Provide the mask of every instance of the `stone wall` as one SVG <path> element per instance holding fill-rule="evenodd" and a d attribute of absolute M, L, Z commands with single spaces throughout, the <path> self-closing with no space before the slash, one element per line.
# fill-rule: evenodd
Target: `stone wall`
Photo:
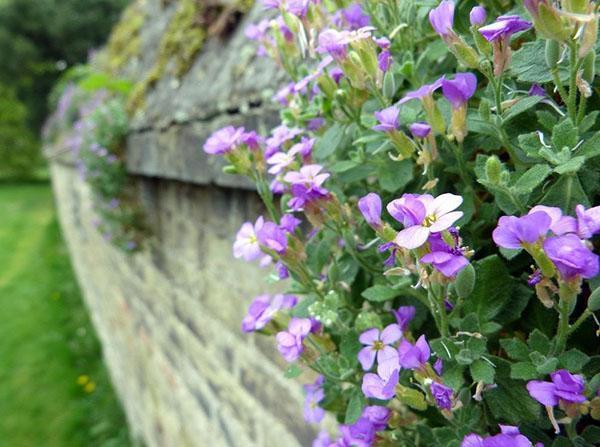
<path fill-rule="evenodd" d="M 136 186 L 153 234 L 142 252 L 128 256 L 104 241 L 92 223 L 95 218 L 89 191 L 61 147 L 49 154 L 54 191 L 62 227 L 83 293 L 104 348 L 104 354 L 116 388 L 125 408 L 132 432 L 149 446 L 192 446 L 289 447 L 309 445 L 315 433 L 301 419 L 302 392 L 299 385 L 282 377 L 284 365 L 275 350 L 273 340 L 241 334 L 240 322 L 252 297 L 266 288 L 265 271 L 231 257 L 231 241 L 243 221 L 254 220 L 261 210 L 258 200 L 247 183 L 221 173 L 219 163 L 208 159 L 200 149 L 209 132 L 228 123 L 266 130 L 275 123 L 276 114 L 264 99 L 264 90 L 276 90 L 280 77 L 275 67 L 252 56 L 254 50 L 245 43 L 242 23 L 231 37 L 210 39 L 187 75 L 182 80 L 162 79 L 148 95 L 145 111 L 137 114 L 128 140 L 127 165 Z M 143 30 L 143 53 L 138 61 L 132 61 L 129 76 L 143 71 L 176 3 L 163 8 L 161 0 L 140 1 L 147 10 L 147 23 Z M 245 21 L 254 20 L 262 13 L 256 6 Z"/>

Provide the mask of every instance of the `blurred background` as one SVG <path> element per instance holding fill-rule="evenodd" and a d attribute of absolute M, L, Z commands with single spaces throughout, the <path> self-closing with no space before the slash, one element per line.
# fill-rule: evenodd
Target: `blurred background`
<path fill-rule="evenodd" d="M 86 61 L 91 50 L 103 45 L 128 0 L 0 0 L 0 446 L 131 446 L 124 414 L 114 392 L 101 357 L 101 348 L 82 300 L 55 213 L 47 165 L 42 157 L 41 130 L 49 112 L 50 94 L 59 77 L 71 67 Z"/>

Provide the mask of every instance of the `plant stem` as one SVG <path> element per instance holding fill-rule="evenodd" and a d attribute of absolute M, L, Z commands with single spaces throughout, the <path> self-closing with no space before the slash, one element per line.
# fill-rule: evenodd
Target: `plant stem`
<path fill-rule="evenodd" d="M 565 300 L 561 298 L 559 302 L 559 321 L 557 329 L 556 340 L 556 345 L 554 350 L 555 354 L 559 354 L 564 351 L 568 335 L 569 329 L 569 303 Z"/>
<path fill-rule="evenodd" d="M 580 125 L 585 116 L 587 98 L 582 95 L 580 100 L 578 114 L 577 113 L 577 118 L 576 125 Z"/>
<path fill-rule="evenodd" d="M 554 68 L 550 70 L 552 71 L 551 72 L 554 83 L 557 88 L 562 101 L 565 104 L 567 104 L 567 100 L 568 96 L 566 91 L 563 85 L 561 80 L 560 80 L 558 68 Z"/>
<path fill-rule="evenodd" d="M 580 325 L 586 321 L 593 313 L 593 312 L 588 309 L 586 309 L 580 316 L 570 327 L 567 332 L 567 336 L 571 335 L 574 332 L 578 329 Z"/>
<path fill-rule="evenodd" d="M 576 82 L 578 65 L 577 48 L 577 43 L 573 41 L 569 44 L 570 57 L 569 58 L 570 74 L 569 85 L 569 89 L 567 101 L 567 111 L 570 118 L 575 124 L 577 117 L 577 86 Z"/>

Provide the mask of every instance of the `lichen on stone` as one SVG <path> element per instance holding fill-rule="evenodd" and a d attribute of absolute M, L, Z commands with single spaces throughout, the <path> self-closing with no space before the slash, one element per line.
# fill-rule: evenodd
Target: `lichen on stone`
<path fill-rule="evenodd" d="M 122 70 L 122 69 L 129 60 L 139 55 L 141 43 L 140 33 L 146 19 L 146 15 L 144 9 L 144 0 L 137 0 L 128 6 L 123 13 L 120 20 L 114 27 L 110 36 L 102 62 L 103 68 L 110 73 L 116 74 Z"/>

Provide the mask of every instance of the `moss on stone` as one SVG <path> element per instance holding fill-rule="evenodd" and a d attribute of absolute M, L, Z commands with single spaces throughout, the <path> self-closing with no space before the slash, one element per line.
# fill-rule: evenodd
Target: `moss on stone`
<path fill-rule="evenodd" d="M 103 68 L 112 73 L 117 73 L 124 67 L 128 60 L 139 55 L 141 43 L 140 32 L 145 22 L 145 14 L 143 6 L 143 1 L 139 0 L 129 5 L 122 14 L 121 18 L 113 29 L 106 48 L 104 64 Z"/>

